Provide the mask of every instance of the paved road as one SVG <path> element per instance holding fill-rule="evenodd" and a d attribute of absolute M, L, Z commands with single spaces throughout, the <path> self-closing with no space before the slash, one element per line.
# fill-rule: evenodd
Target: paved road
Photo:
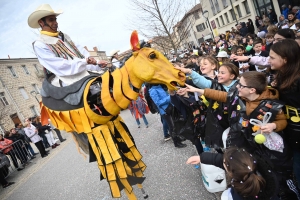
<path fill-rule="evenodd" d="M 50 151 L 50 156 L 43 158 L 38 157 L 22 171 L 17 171 L 8 177 L 8 181 L 16 181 L 14 185 L 5 189 L 0 188 L 0 200 L 51 200 L 55 199 L 66 200 L 70 199 L 75 200 L 112 200 L 107 181 L 99 181 L 99 172 L 96 163 L 88 163 L 88 157 L 85 161 L 83 156 L 78 153 L 72 138 L 69 134 L 65 133 L 67 140 L 55 149 Z M 184 142 L 189 146 L 182 149 L 176 149 L 171 141 L 164 142 L 163 137 L 162 126 L 158 115 L 147 114 L 147 118 L 150 125 L 147 129 L 142 122 L 141 128 L 137 128 L 135 121 L 128 110 L 124 110 L 121 114 L 128 126 L 136 142 L 137 147 L 143 156 L 143 159 L 147 166 L 145 173 L 146 179 L 143 185 L 145 190 L 149 195 L 149 200 L 193 200 L 197 199 L 206 200 L 211 200 L 218 199 L 215 194 L 208 193 L 201 182 L 201 174 L 200 170 L 185 164 L 188 157 L 196 154 L 195 149 L 189 141 Z M 135 192 L 139 199 L 143 199 L 141 192 L 134 186 Z M 127 199 L 123 192 L 121 200 Z"/>

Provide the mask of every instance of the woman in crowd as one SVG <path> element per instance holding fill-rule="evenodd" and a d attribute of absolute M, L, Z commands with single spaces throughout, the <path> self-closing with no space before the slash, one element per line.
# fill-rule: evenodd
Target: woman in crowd
<path fill-rule="evenodd" d="M 51 127 L 50 126 L 42 125 L 41 122 L 41 118 L 39 115 L 37 118 L 36 116 L 35 123 L 36 127 L 38 130 L 39 135 L 45 135 L 45 136 L 47 139 L 48 144 L 53 148 L 51 149 L 53 149 L 60 145 L 61 144 L 57 144 L 54 139 L 53 134 L 51 130 Z"/>
<path fill-rule="evenodd" d="M 13 147 L 13 145 L 12 147 L 13 141 L 8 139 L 4 138 L 2 134 L 0 134 L 0 149 L 3 153 L 8 155 L 11 156 L 13 163 L 15 167 L 19 171 L 25 168 L 22 167 L 24 166 L 19 166 L 17 159 L 16 152 Z M 7 131 L 6 134 L 7 132 L 6 136 L 7 135 L 11 134 Z"/>
<path fill-rule="evenodd" d="M 143 118 L 143 120 L 145 124 L 146 128 L 148 128 L 148 122 L 145 116 L 145 114 L 147 114 L 149 113 L 149 109 L 145 101 L 141 91 L 140 92 L 137 100 L 135 100 L 131 101 L 130 106 L 129 104 L 129 109 L 131 113 L 135 118 L 136 122 L 138 126 L 139 129 L 140 127 L 140 123 L 139 118 Z"/>
<path fill-rule="evenodd" d="M 293 158 L 294 164 L 294 172 L 296 176 L 298 182 L 298 186 L 300 189 L 300 136 L 299 132 L 300 126 L 300 115 L 299 117 L 300 109 L 300 61 L 299 57 L 300 53 L 299 45 L 293 40 L 289 39 L 285 39 L 275 44 L 271 47 L 269 63 L 271 67 L 271 69 L 277 71 L 274 82 L 272 84 L 279 92 L 279 97 L 285 104 L 286 109 L 284 109 L 288 119 L 288 124 L 284 132 L 288 140 L 288 144 L 293 150 L 294 154 Z"/>

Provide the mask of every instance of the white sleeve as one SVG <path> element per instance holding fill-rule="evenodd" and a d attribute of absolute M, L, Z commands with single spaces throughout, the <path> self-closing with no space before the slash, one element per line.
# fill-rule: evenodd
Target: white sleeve
<path fill-rule="evenodd" d="M 83 71 L 87 69 L 87 64 L 86 59 L 80 59 L 75 57 L 73 60 L 68 60 L 60 57 L 56 57 L 54 53 L 47 47 L 47 45 L 37 40 L 34 44 L 34 50 L 40 63 L 48 70 L 58 76 L 64 76 L 73 75 Z"/>
<path fill-rule="evenodd" d="M 90 65 L 86 65 L 86 69 L 90 71 L 98 71 L 98 72 L 102 71 L 101 67 L 97 66 L 99 65 L 94 65 L 88 64 Z M 85 48 L 80 45 L 76 45 L 77 48 L 81 53 L 82 54 L 86 57 L 84 58 L 88 58 L 90 55 L 90 54 Z M 97 59 L 96 61 L 98 62 Z"/>

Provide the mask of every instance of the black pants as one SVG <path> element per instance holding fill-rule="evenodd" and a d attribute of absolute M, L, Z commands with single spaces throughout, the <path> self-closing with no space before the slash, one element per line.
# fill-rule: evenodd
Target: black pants
<path fill-rule="evenodd" d="M 163 115 L 161 115 L 167 123 L 169 127 L 169 131 L 170 135 L 171 136 L 175 146 L 179 143 L 181 143 L 180 140 L 181 139 L 177 136 L 177 132 L 176 134 L 174 130 L 174 125 L 173 120 L 171 116 L 172 115 L 165 114 Z"/>
<path fill-rule="evenodd" d="M 60 130 L 56 129 L 53 129 L 56 133 L 61 143 L 62 142 L 63 142 L 64 139 L 62 138 Z"/>
<path fill-rule="evenodd" d="M 35 144 L 39 151 L 42 157 L 44 157 L 46 155 L 46 151 L 44 146 L 41 140 L 40 141 L 35 143 Z"/>
<path fill-rule="evenodd" d="M 6 174 L 5 169 L 4 167 L 2 168 L 0 168 L 0 184 L 3 186 L 7 184 L 9 183 L 5 180 L 5 172 Z"/>

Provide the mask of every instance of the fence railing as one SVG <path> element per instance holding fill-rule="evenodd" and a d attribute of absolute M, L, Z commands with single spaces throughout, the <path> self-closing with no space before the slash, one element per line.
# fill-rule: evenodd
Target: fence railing
<path fill-rule="evenodd" d="M 31 144 L 27 144 L 21 140 L 17 140 L 19 141 L 14 142 L 11 144 L 2 149 L 0 149 L 0 152 L 3 156 L 3 154 L 8 158 L 9 162 L 10 163 L 6 162 L 7 164 L 4 165 L 1 170 L 0 173 L 3 173 L 4 177 L 6 177 L 8 176 L 15 171 L 19 169 L 20 170 L 27 164 L 29 163 L 33 155 L 32 156 L 28 150 L 26 145 L 30 145 Z M 2 160 L 1 158 L 0 163 L 5 161 L 3 159 Z"/>

